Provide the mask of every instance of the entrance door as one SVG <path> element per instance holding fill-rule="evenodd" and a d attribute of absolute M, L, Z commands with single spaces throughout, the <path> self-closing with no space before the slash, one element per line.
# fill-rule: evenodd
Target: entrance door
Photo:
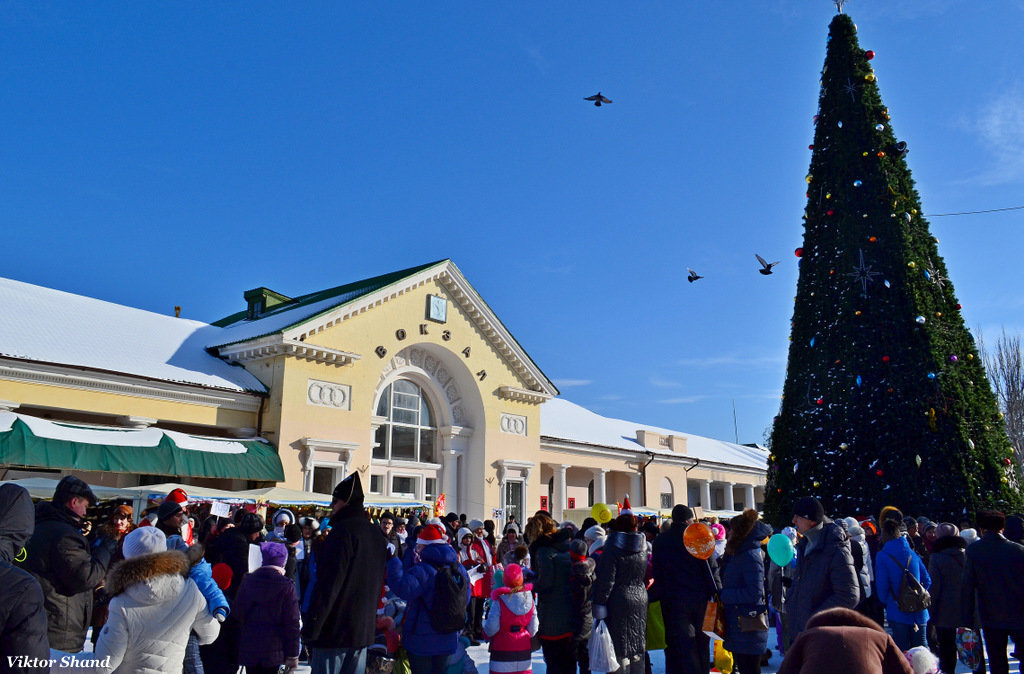
<path fill-rule="evenodd" d="M 517 522 L 525 522 L 522 516 L 523 512 L 523 489 L 524 485 L 522 481 L 509 481 L 506 483 L 505 504 L 505 516 L 507 520 L 509 515 L 515 515 Z"/>

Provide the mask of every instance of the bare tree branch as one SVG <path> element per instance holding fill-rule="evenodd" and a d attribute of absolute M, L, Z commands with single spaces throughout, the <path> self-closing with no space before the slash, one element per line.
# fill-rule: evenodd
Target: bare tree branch
<path fill-rule="evenodd" d="M 1009 438 L 1013 447 L 1018 465 L 1024 467 L 1024 352 L 1020 335 L 1008 336 L 1004 328 L 991 353 L 987 348 L 979 330 L 977 343 L 989 378 L 997 395 Z"/>

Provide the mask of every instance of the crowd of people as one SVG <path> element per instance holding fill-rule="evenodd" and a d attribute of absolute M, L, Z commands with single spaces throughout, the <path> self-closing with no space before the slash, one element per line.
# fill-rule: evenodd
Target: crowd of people
<path fill-rule="evenodd" d="M 829 518 L 818 499 L 807 497 L 795 501 L 791 525 L 778 533 L 752 509 L 727 520 L 704 522 L 712 544 L 706 552 L 693 549 L 694 511 L 678 504 L 663 524 L 635 516 L 627 503 L 611 521 L 558 522 L 540 510 L 522 525 L 510 516 L 499 532 L 494 523 L 455 514 L 402 518 L 386 512 L 371 520 L 357 473 L 337 484 L 326 518 L 300 517 L 285 507 L 272 512 L 269 521 L 243 507 L 229 517 L 199 516 L 201 510 L 178 489 L 134 523 L 131 505 L 115 503 L 93 527 L 85 516 L 98 503 L 89 485 L 72 475 L 60 480 L 52 499 L 33 504 L 26 490 L 9 483 L 0 487 L 0 672 L 141 672 L 235 674 L 292 671 L 304 660 L 315 674 L 380 674 L 407 669 L 413 674 L 476 674 L 467 648 L 487 641 L 490 671 L 500 674 L 530 672 L 534 652 L 540 650 L 549 674 L 589 674 L 594 647 L 604 662 L 610 652 L 621 674 L 650 674 L 650 628 L 663 628 L 666 674 L 706 674 L 712 666 L 712 637 L 739 674 L 758 674 L 769 655 L 769 631 L 774 627 L 782 672 L 953 673 L 966 636 L 980 634 L 989 657 L 975 657 L 975 672 L 1008 673 L 1008 641 L 1024 646 L 1024 550 L 1021 518 L 989 510 L 960 525 L 905 516 L 893 506 L 870 518 Z M 792 548 L 786 559 L 774 556 L 769 540 L 782 535 Z"/>

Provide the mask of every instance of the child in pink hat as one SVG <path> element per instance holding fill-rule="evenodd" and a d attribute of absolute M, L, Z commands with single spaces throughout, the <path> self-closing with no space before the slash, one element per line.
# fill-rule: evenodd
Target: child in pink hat
<path fill-rule="evenodd" d="M 523 569 L 517 564 L 509 564 L 504 570 L 504 586 L 492 591 L 492 606 L 483 626 L 484 632 L 490 640 L 490 671 L 495 674 L 519 674 L 532 672 L 532 655 L 531 640 L 538 630 L 538 621 L 535 610 L 531 584 L 524 584 Z"/>

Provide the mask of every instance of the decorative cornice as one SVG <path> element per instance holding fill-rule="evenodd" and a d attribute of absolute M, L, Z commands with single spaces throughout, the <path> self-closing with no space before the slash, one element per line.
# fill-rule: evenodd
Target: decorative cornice
<path fill-rule="evenodd" d="M 274 334 L 257 339 L 215 348 L 218 356 L 227 360 L 241 363 L 275 357 L 281 355 L 321 363 L 342 366 L 361 359 L 360 355 L 323 346 L 306 343 L 300 340 L 286 338 L 281 334 Z"/>
<path fill-rule="evenodd" d="M 541 450 L 568 452 L 580 455 L 619 459 L 626 462 L 632 462 L 637 461 L 649 451 L 639 447 L 635 450 L 622 449 L 554 439 L 546 436 L 542 436 L 540 446 Z M 698 461 L 695 457 L 664 452 L 654 452 L 655 463 L 663 463 L 687 466 L 694 466 L 699 465 L 703 469 L 723 471 L 734 473 L 754 475 L 764 477 L 768 467 L 763 469 L 702 459 Z"/>
<path fill-rule="evenodd" d="M 552 398 L 553 396 L 545 393 L 518 388 L 510 386 L 501 386 L 498 390 L 498 396 L 504 399 L 529 403 L 534 404 L 541 404 Z"/>
<path fill-rule="evenodd" d="M 202 387 L 198 393 L 196 386 L 175 384 L 170 382 L 147 381 L 143 382 L 132 377 L 110 373 L 99 373 L 50 365 L 0 359 L 0 380 L 16 381 L 161 400 L 194 404 L 248 412 L 259 412 L 261 396 L 253 393 L 223 391 Z"/>
<path fill-rule="evenodd" d="M 534 363 L 451 261 L 445 261 L 402 279 L 400 284 L 393 284 L 374 292 L 368 293 L 307 320 L 284 331 L 282 335 L 289 340 L 301 341 L 348 319 L 419 288 L 431 281 L 436 281 L 449 292 L 453 300 L 471 320 L 489 342 L 532 391 L 550 396 L 558 395 L 558 391 Z M 255 342 L 251 341 L 234 346 L 244 346 Z"/>
<path fill-rule="evenodd" d="M 302 437 L 300 442 L 304 447 L 315 450 L 323 450 L 341 453 L 345 453 L 357 451 L 360 445 L 357 443 L 306 437 Z"/>

